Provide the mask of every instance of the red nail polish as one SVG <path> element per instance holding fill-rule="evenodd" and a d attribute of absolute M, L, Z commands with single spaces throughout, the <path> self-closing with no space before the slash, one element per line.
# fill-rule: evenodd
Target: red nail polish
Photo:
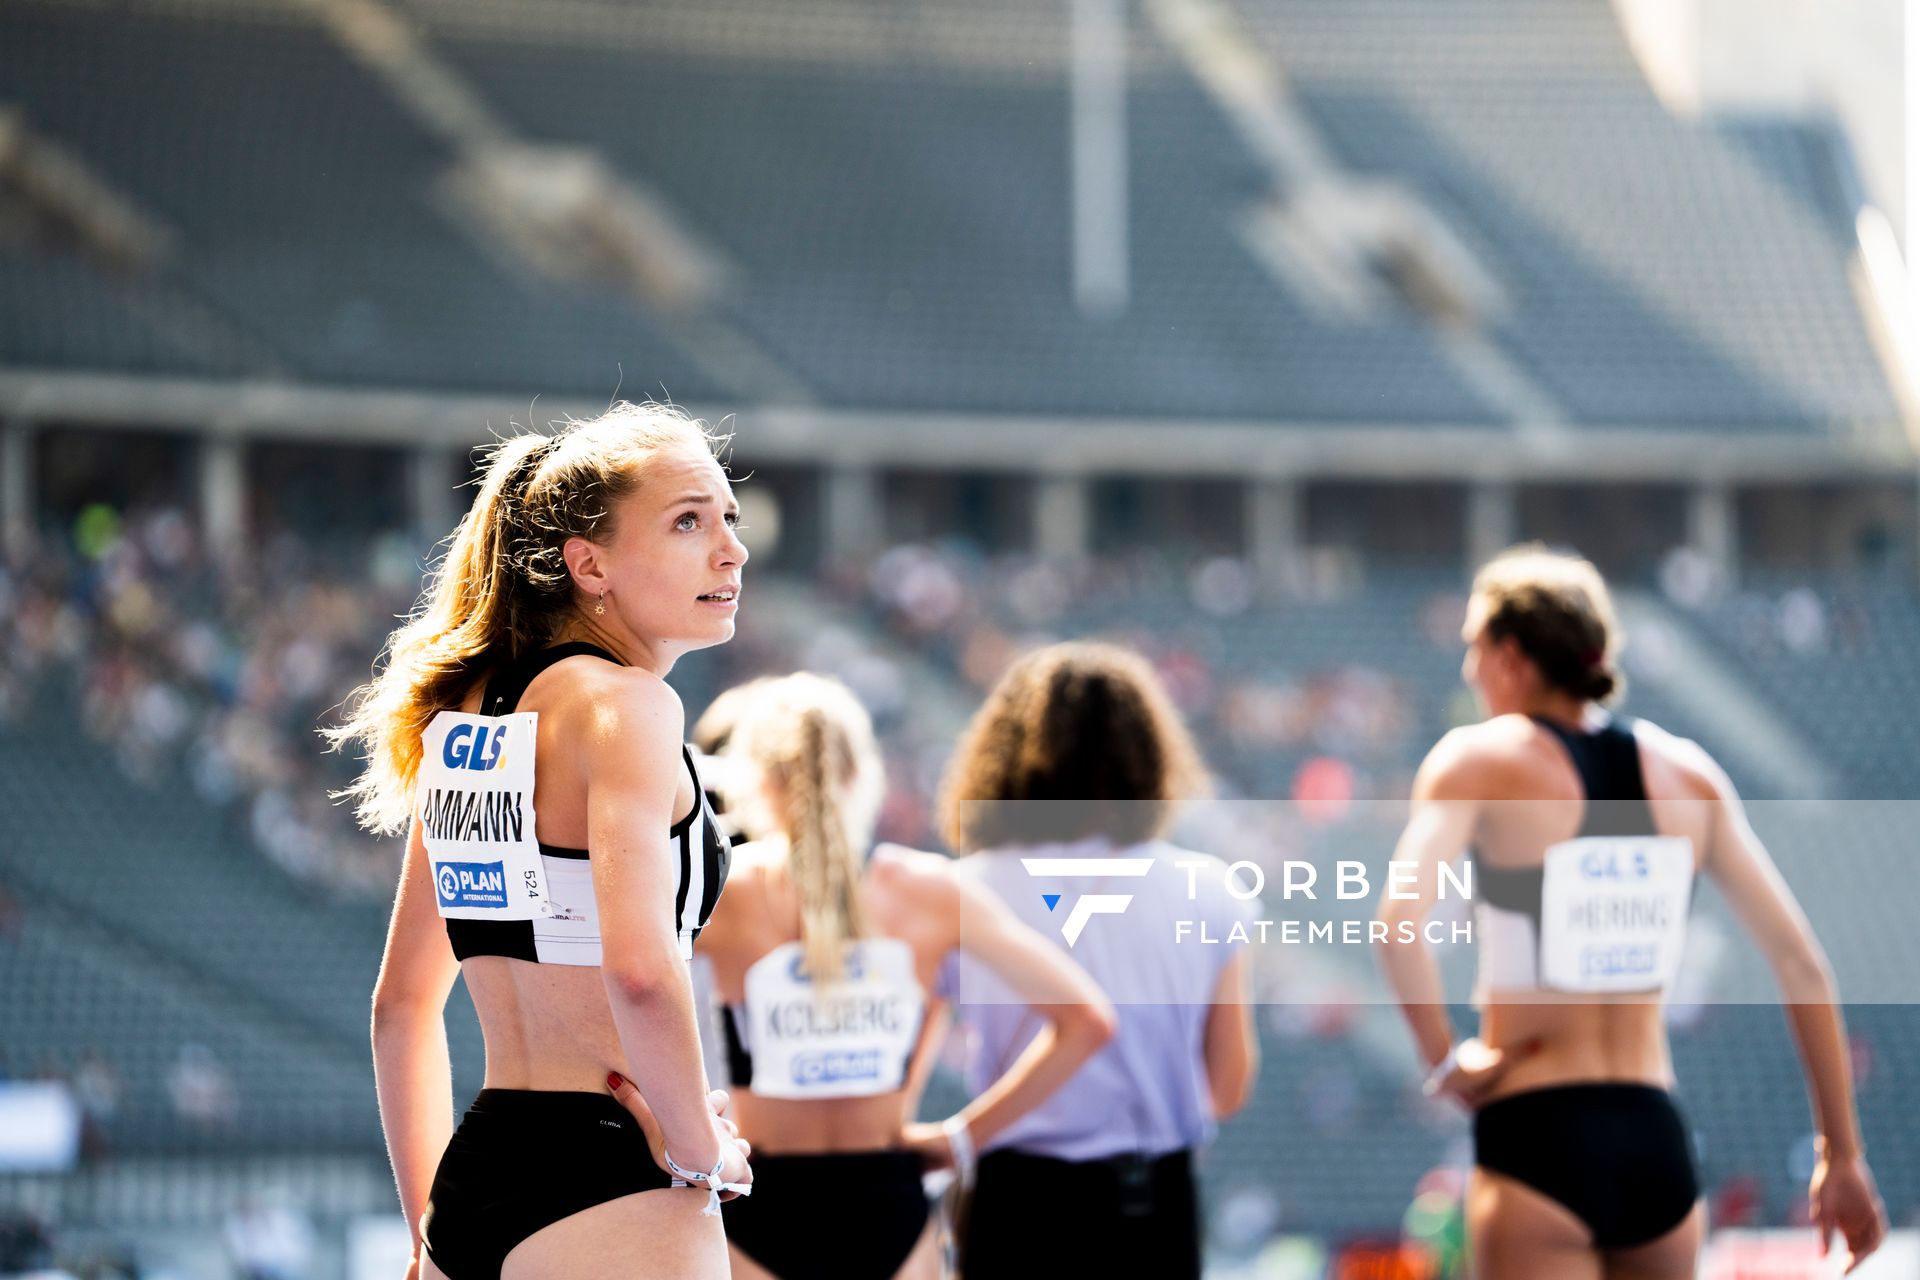
<path fill-rule="evenodd" d="M 607 1077 L 607 1083 L 610 1090 L 617 1092 L 624 1082 L 623 1077 L 617 1073 L 610 1072 Z"/>

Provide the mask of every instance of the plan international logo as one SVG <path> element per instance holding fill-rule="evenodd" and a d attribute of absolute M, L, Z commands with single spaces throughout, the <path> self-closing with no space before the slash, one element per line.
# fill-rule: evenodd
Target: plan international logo
<path fill-rule="evenodd" d="M 1020 860 L 1030 876 L 1045 879 L 1083 880 L 1102 880 L 1113 877 L 1137 878 L 1147 874 L 1155 860 L 1151 857 L 1125 858 L 1024 857 Z M 1062 932 L 1070 948 L 1074 946 L 1092 917 L 1098 914 L 1121 914 L 1133 900 L 1133 894 L 1088 893 L 1075 900 L 1062 926 Z M 1063 895 L 1058 893 L 1043 893 L 1042 898 L 1050 912 L 1056 909 Z"/>
<path fill-rule="evenodd" d="M 507 907 L 503 862 L 484 863 L 442 863 L 438 865 L 435 878 L 441 904 L 450 907 Z"/>

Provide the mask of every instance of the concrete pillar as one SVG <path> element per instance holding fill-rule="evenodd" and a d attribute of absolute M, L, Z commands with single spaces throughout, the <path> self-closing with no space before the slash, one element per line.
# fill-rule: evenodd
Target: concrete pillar
<path fill-rule="evenodd" d="M 0 421 L 0 549 L 8 559 L 25 559 L 31 554 L 38 518 L 35 508 L 34 463 L 34 427 L 22 421 Z"/>
<path fill-rule="evenodd" d="M 245 445 L 239 437 L 223 434 L 208 434 L 200 440 L 198 460 L 198 491 L 201 531 L 207 549 L 217 559 L 228 559 L 240 553 L 246 533 Z"/>
<path fill-rule="evenodd" d="M 1088 478 L 1078 475 L 1051 475 L 1040 478 L 1033 488 L 1035 549 L 1043 559 L 1071 562 L 1087 558 L 1091 545 L 1091 493 Z"/>
<path fill-rule="evenodd" d="M 1731 587 L 1736 581 L 1739 556 L 1737 515 L 1731 488 L 1725 482 L 1709 481 L 1696 486 L 1689 491 L 1687 502 L 1687 530 L 1689 544 L 1712 564 L 1723 584 Z"/>
<path fill-rule="evenodd" d="M 1249 483 L 1246 501 L 1247 561 L 1263 594 L 1282 595 L 1294 591 L 1304 583 L 1305 513 L 1304 485 L 1295 480 L 1257 480 Z"/>
<path fill-rule="evenodd" d="M 1517 538 L 1517 495 L 1513 482 L 1502 480 L 1476 480 L 1470 487 L 1467 513 L 1466 546 L 1470 574 L 1495 555 L 1513 544 Z"/>
<path fill-rule="evenodd" d="M 440 446 L 422 445 L 410 450 L 407 461 L 409 514 L 415 534 L 431 542 L 437 542 L 450 534 L 460 516 L 460 507 L 455 490 L 453 451 Z"/>
<path fill-rule="evenodd" d="M 1071 136 L 1072 248 L 1074 297 L 1083 317 L 1105 319 L 1125 312 L 1129 297 L 1127 75 L 1128 18 L 1126 0 L 1071 0 Z"/>
<path fill-rule="evenodd" d="M 885 534 L 884 506 L 878 473 L 874 468 L 848 464 L 832 467 L 824 473 L 825 499 L 826 552 L 829 559 L 858 559 L 875 551 L 883 542 Z"/>

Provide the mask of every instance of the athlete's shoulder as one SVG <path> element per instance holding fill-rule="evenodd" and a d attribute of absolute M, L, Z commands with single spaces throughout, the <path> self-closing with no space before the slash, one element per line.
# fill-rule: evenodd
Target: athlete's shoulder
<path fill-rule="evenodd" d="M 1441 737 L 1429 751 L 1416 776 L 1416 791 L 1439 797 L 1462 797 L 1473 792 L 1515 761 L 1538 730 L 1525 715 L 1503 715 L 1451 729 Z"/>
<path fill-rule="evenodd" d="M 912 848 L 890 842 L 882 842 L 874 848 L 868 862 L 868 874 L 875 886 L 901 892 L 938 894 L 951 893 L 959 863 L 946 855 Z"/>
<path fill-rule="evenodd" d="M 1476 801 L 1527 793 L 1527 789 L 1540 785 L 1542 764 L 1550 759 L 1558 762 L 1560 750 L 1545 729 L 1525 714 L 1507 713 L 1456 728 L 1446 733 L 1429 753 L 1416 775 L 1414 793 L 1417 799 L 1437 801 Z"/>
<path fill-rule="evenodd" d="M 729 893 L 732 889 L 731 878 L 732 874 L 754 869 L 767 868 L 784 865 L 786 860 L 786 850 L 781 842 L 770 840 L 753 840 L 734 843 L 731 847 Z"/>
<path fill-rule="evenodd" d="M 625 665 L 594 653 L 574 653 L 558 660 L 539 672 L 528 689 L 537 692 L 543 715 L 564 714 L 574 710 L 601 711 L 613 717 L 670 715 L 684 723 L 684 709 L 677 693 L 662 677 L 642 667 Z"/>
<path fill-rule="evenodd" d="M 1646 719 L 1635 718 L 1630 728 L 1641 753 L 1643 774 L 1666 770 L 1687 792 L 1702 798 L 1715 798 L 1731 793 L 1732 785 L 1724 770 L 1698 742 L 1671 732 Z"/>
<path fill-rule="evenodd" d="M 671 730 L 671 738 L 677 745 L 684 735 L 685 711 L 678 693 L 655 672 L 589 659 L 572 658 L 555 665 L 557 669 L 578 663 L 574 670 L 566 673 L 570 681 L 565 691 L 567 701 L 584 713 L 598 735 L 619 736 L 640 732 L 651 734 Z"/>

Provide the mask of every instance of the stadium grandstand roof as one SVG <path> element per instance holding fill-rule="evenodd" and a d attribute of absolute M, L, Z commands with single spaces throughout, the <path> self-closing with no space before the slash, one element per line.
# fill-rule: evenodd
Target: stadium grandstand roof
<path fill-rule="evenodd" d="M 1143 10 L 1129 27 L 1130 304 L 1118 317 L 1084 319 L 1071 295 L 1066 6 L 745 0 L 632 6 L 600 0 L 394 0 L 388 10 L 478 113 L 479 153 L 405 95 L 318 1 L 301 7 L 250 0 L 55 6 L 30 0 L 0 9 L 0 103 L 160 236 L 165 248 L 139 267 L 116 266 L 45 233 L 0 235 L 0 369 L 526 397 L 668 396 L 694 405 L 941 414 L 1515 431 L 1529 426 L 1461 356 L 1458 326 L 1410 301 L 1336 315 L 1258 261 L 1244 231 L 1250 209 L 1289 202 L 1191 66 Z M 1839 139 L 1804 121 L 1682 121 L 1660 107 L 1601 0 L 1243 0 L 1234 10 L 1345 182 L 1388 184 L 1465 250 L 1497 287 L 1500 303 L 1472 322 L 1479 340 L 1567 425 L 1895 441 L 1902 414 L 1856 282 L 1855 204 Z M 473 216 L 472 185 L 518 154 L 580 186 L 545 212 L 593 251 L 563 264 Z M 646 255 L 664 243 L 712 267 L 650 296 Z"/>

